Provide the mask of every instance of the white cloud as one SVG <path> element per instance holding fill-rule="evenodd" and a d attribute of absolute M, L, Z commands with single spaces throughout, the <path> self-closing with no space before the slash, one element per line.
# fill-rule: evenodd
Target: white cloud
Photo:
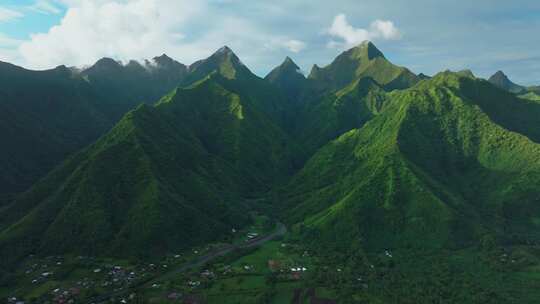
<path fill-rule="evenodd" d="M 15 39 L 8 36 L 4 34 L 0 33 L 0 48 L 6 48 L 15 47 L 21 44 L 22 42 L 21 40 Z"/>
<path fill-rule="evenodd" d="M 269 51 L 273 51 L 277 49 L 282 49 L 286 50 L 290 52 L 297 53 L 301 52 L 302 50 L 306 48 L 306 44 L 302 41 L 294 39 L 290 39 L 285 37 L 275 37 L 268 41 L 264 44 L 265 48 L 269 50 Z"/>
<path fill-rule="evenodd" d="M 26 7 L 28 9 L 35 12 L 43 14 L 57 14 L 61 13 L 61 9 L 49 1 L 45 0 L 36 0 L 33 4 Z"/>
<path fill-rule="evenodd" d="M 288 50 L 294 53 L 298 53 L 303 50 L 306 46 L 307 45 L 303 42 L 298 40 L 293 39 L 285 42 L 284 45 Z"/>
<path fill-rule="evenodd" d="M 0 61 L 11 62 L 15 61 L 18 59 L 18 55 L 17 48 L 22 42 L 21 40 L 15 39 L 5 35 L 5 34 L 0 33 Z"/>
<path fill-rule="evenodd" d="M 274 50 L 287 50 L 291 52 L 300 52 L 305 46 L 304 42 L 286 36 L 274 34 L 263 28 L 256 21 L 245 16 L 239 17 L 233 12 L 226 13 L 215 6 L 215 0 L 200 1 L 184 0 L 118 0 L 114 1 L 96 0 L 55 0 L 67 7 L 65 15 L 57 26 L 51 28 L 45 33 L 32 34 L 29 40 L 21 44 L 19 51 L 22 57 L 21 64 L 31 68 L 48 68 L 63 64 L 80 66 L 90 64 L 102 57 L 111 57 L 121 60 L 149 58 L 164 53 L 176 58 L 185 63 L 189 63 L 207 56 L 223 45 L 228 45 L 248 64 L 260 62 L 263 56 Z"/>
<path fill-rule="evenodd" d="M 327 35 L 338 38 L 342 41 L 331 40 L 328 44 L 329 47 L 348 47 L 356 45 L 364 41 L 369 40 L 383 39 L 386 40 L 395 40 L 401 38 L 401 34 L 392 21 L 384 20 L 376 20 L 371 23 L 368 29 L 354 27 L 348 23 L 346 15 L 340 14 L 334 17 L 331 27 L 326 30 Z"/>
<path fill-rule="evenodd" d="M 27 66 L 34 68 L 48 68 L 59 64 L 80 65 L 89 64 L 104 56 L 113 57 L 118 59 L 143 58 L 175 50 L 175 45 L 184 38 L 184 34 L 179 29 L 189 16 L 197 13 L 201 6 L 184 0 L 177 1 L 147 0 L 137 0 L 135 1 L 108 2 L 102 1 L 67 1 L 70 6 L 59 25 L 53 27 L 46 33 L 33 34 L 29 41 L 22 43 L 19 50 Z"/>
<path fill-rule="evenodd" d="M 0 7 L 0 22 L 6 22 L 11 21 L 15 19 L 20 18 L 24 16 L 21 12 L 4 7 Z"/>
<path fill-rule="evenodd" d="M 392 21 L 382 20 L 375 20 L 371 25 L 370 27 L 376 38 L 378 35 L 384 39 L 391 40 L 396 40 L 401 38 L 401 34 Z"/>

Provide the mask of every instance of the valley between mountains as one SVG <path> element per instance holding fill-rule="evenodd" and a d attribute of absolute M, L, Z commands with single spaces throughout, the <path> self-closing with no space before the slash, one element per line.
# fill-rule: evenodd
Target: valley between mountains
<path fill-rule="evenodd" d="M 10 303 L 351 303 L 537 303 L 540 299 L 540 93 L 536 87 L 517 86 L 501 70 L 487 80 L 476 77 L 471 71 L 444 71 L 432 76 L 418 75 L 389 61 L 373 43 L 367 41 L 338 55 L 327 67 L 314 66 L 307 78 L 289 56 L 263 79 L 255 75 L 227 46 L 188 67 L 164 55 L 142 63 L 134 61 L 124 64 L 105 58 L 85 70 L 62 66 L 49 71 L 32 71 L 0 62 L 0 135 L 4 143 L 0 153 L 0 296 Z M 216 256 L 225 248 L 237 248 Z"/>

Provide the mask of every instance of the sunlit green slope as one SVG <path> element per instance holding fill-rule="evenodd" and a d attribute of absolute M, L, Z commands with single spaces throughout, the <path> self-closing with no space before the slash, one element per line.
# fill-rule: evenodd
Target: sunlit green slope
<path fill-rule="evenodd" d="M 323 147 L 296 176 L 285 191 L 286 219 L 308 237 L 328 246 L 346 249 L 355 243 L 370 251 L 386 248 L 452 248 L 464 246 L 473 242 L 515 242 L 538 236 L 540 204 L 540 145 L 521 134 L 512 132 L 493 121 L 498 120 L 505 121 L 497 110 L 483 111 L 485 99 L 475 99 L 474 92 L 491 89 L 500 92 L 484 81 L 447 72 L 423 82 L 409 90 L 391 93 L 387 98 L 386 109 L 359 129 L 351 130 Z M 521 99 L 511 99 L 519 108 Z"/>
<path fill-rule="evenodd" d="M 419 78 L 407 69 L 393 64 L 386 59 L 383 54 L 373 43 L 366 41 L 358 46 L 348 50 L 339 55 L 330 65 L 322 68 L 314 66 L 308 78 L 315 83 L 316 90 L 322 90 L 333 91 L 338 90 L 348 85 L 354 81 L 368 76 L 388 90 L 408 88 L 418 82 Z"/>

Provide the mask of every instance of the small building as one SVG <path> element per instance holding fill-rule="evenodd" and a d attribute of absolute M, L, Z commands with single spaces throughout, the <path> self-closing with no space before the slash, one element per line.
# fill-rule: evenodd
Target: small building
<path fill-rule="evenodd" d="M 269 268 L 272 272 L 279 271 L 279 270 L 281 267 L 281 263 L 279 261 L 273 260 L 268 260 L 268 266 Z"/>

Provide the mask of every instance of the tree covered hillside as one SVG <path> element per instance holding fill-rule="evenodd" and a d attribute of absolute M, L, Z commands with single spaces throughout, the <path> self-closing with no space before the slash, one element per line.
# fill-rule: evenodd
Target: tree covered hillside
<path fill-rule="evenodd" d="M 130 112 L 106 135 L 94 144 L 71 158 L 13 203 L 0 211 L 0 238 L 3 260 L 9 260 L 35 251 L 60 253 L 65 252 L 122 255 L 144 255 L 181 248 L 211 240 L 227 233 L 234 227 L 242 226 L 247 219 L 240 202 L 243 197 L 266 191 L 290 173 L 292 163 L 287 136 L 261 112 L 250 98 L 228 90 L 229 80 L 214 74 L 186 89 L 178 89 L 161 100 L 155 107 L 144 105 Z"/>
<path fill-rule="evenodd" d="M 485 87 L 484 81 L 447 72 L 440 74 L 408 90 L 389 94 L 386 109 L 362 127 L 347 132 L 318 151 L 290 183 L 285 192 L 287 210 L 285 218 L 292 224 L 296 224 L 306 236 L 329 246 L 343 249 L 351 248 L 351 243 L 357 243 L 367 250 L 408 247 L 431 248 L 455 248 L 482 241 L 517 242 L 538 236 L 538 215 L 540 211 L 540 145 L 521 134 L 512 132 L 495 123 L 482 108 L 483 100 L 464 97 L 472 90 L 477 92 Z M 522 106 L 520 99 L 512 99 L 516 107 Z M 492 99 L 495 104 L 502 100 Z"/>
<path fill-rule="evenodd" d="M 141 103 L 153 103 L 180 84 L 187 72 L 188 68 L 164 55 L 146 62 L 144 66 L 138 62 L 132 61 L 125 65 L 108 58 L 102 59 L 88 68 L 81 71 L 63 66 L 44 71 L 31 71 L 6 63 L 0 63 L 0 80 L 3 84 L 0 90 L 0 137 L 4 141 L 0 154 L 0 203 L 27 189 L 70 155 L 87 146 L 109 130 L 125 113 Z"/>

